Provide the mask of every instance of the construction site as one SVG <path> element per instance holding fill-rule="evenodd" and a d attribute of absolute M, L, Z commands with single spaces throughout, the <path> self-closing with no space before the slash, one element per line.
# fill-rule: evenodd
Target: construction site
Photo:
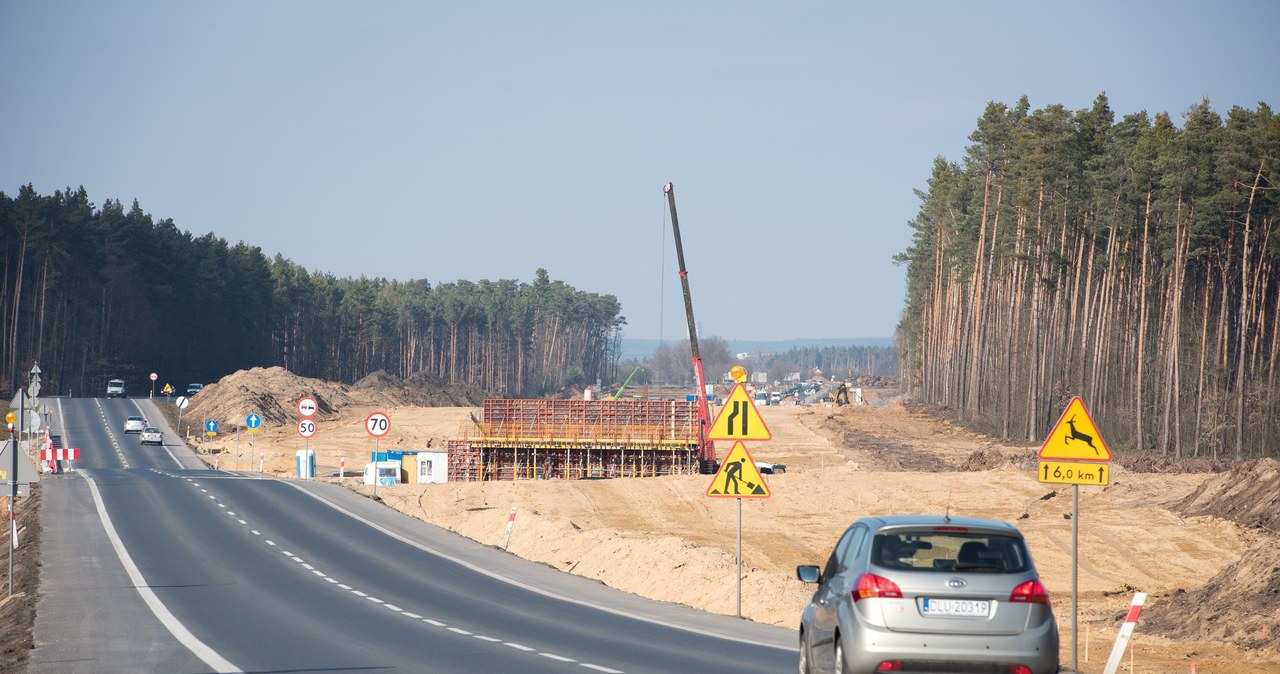
<path fill-rule="evenodd" d="M 542 478 L 585 479 L 652 476 L 697 473 L 716 458 L 711 443 L 705 440 L 704 413 L 696 401 L 614 399 L 592 400 L 485 399 L 480 419 L 474 419 L 468 436 L 448 442 L 449 481 L 538 479 Z"/>

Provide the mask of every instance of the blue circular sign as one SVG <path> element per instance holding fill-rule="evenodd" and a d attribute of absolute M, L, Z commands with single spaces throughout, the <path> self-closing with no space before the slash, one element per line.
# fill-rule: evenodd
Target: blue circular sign
<path fill-rule="evenodd" d="M 246 417 L 246 426 L 251 429 L 255 429 L 260 427 L 262 421 L 260 415 L 256 414 L 251 414 Z"/>
<path fill-rule="evenodd" d="M 216 420 L 208 420 L 205 425 L 205 430 L 208 432 L 216 432 L 218 429 L 218 424 Z"/>

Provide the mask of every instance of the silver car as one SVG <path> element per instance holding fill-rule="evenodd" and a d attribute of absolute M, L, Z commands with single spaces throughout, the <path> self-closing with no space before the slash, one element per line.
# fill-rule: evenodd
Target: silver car
<path fill-rule="evenodd" d="M 797 578 L 818 587 L 802 614 L 799 638 L 799 668 L 800 674 L 882 672 L 1000 672 L 1008 674 L 1047 674 L 1059 671 L 1059 634 L 1046 589 L 1040 581 L 1021 532 L 1007 522 L 935 515 L 907 515 L 859 518 L 842 534 L 825 566 L 797 566 Z"/>
<path fill-rule="evenodd" d="M 145 417 L 135 415 L 127 417 L 124 427 L 124 433 L 141 433 L 147 425 Z"/>
<path fill-rule="evenodd" d="M 144 445 L 148 444 L 163 445 L 163 433 L 158 427 L 148 426 L 143 429 L 140 434 L 140 444 Z"/>

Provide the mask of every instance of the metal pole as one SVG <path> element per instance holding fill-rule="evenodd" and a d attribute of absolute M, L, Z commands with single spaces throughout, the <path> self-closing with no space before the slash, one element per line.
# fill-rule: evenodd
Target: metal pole
<path fill-rule="evenodd" d="M 21 438 L 23 418 L 25 414 L 25 388 L 20 390 L 20 411 L 17 421 L 17 435 L 11 434 L 12 447 L 11 452 L 12 457 L 10 479 L 9 526 L 8 593 L 11 597 L 13 593 L 13 561 L 15 553 L 16 523 L 16 512 L 17 482 L 19 438 Z"/>
<path fill-rule="evenodd" d="M 737 578 L 736 582 L 737 592 L 736 613 L 738 618 L 742 618 L 741 605 L 742 551 L 742 497 L 737 499 Z"/>
<path fill-rule="evenodd" d="M 1072 669 L 1078 671 L 1078 663 L 1077 659 L 1078 647 L 1078 547 L 1079 521 L 1079 484 L 1073 484 L 1072 533 Z"/>
<path fill-rule="evenodd" d="M 380 474 L 379 442 L 379 438 L 375 436 L 375 451 L 373 457 L 374 474 L 373 493 L 373 499 L 377 500 L 377 485 L 379 480 Z"/>

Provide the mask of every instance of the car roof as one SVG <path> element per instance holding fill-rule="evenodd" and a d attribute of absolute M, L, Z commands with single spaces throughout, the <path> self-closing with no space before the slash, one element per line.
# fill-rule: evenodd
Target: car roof
<path fill-rule="evenodd" d="M 903 515 L 889 515 L 870 517 L 865 517 L 859 520 L 865 524 L 873 531 L 890 528 L 932 526 L 946 526 L 965 527 L 971 529 L 984 529 L 997 531 L 1022 538 L 1021 532 L 1013 525 L 1003 521 L 981 518 L 932 514 L 905 514 Z"/>

